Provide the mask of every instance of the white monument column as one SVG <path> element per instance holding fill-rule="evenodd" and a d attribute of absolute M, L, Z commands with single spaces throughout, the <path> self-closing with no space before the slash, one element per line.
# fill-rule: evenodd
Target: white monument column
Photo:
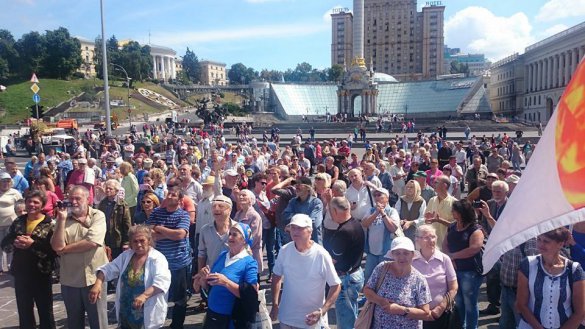
<path fill-rule="evenodd" d="M 153 63 L 153 79 L 157 79 L 157 67 L 156 56 L 154 55 L 152 55 Z"/>
<path fill-rule="evenodd" d="M 554 55 L 553 56 L 553 77 L 552 75 L 553 80 L 552 84 L 552 88 L 556 88 L 558 85 L 558 55 L 556 54 Z"/>
<path fill-rule="evenodd" d="M 174 56 L 172 59 L 171 57 L 171 65 L 172 79 L 176 79 L 176 64 Z"/>
<path fill-rule="evenodd" d="M 360 58 L 364 58 L 364 0 L 354 0 L 353 3 L 354 16 L 353 17 L 353 58 L 359 57 Z"/>
<path fill-rule="evenodd" d="M 563 86 L 569 85 L 568 84 L 570 80 L 570 54 L 568 50 L 567 52 L 563 53 L 565 54 L 564 69 L 565 73 Z"/>
<path fill-rule="evenodd" d="M 165 80 L 166 80 L 166 76 L 165 63 L 165 57 L 163 56 L 161 56 L 161 67 L 162 79 Z"/>
<path fill-rule="evenodd" d="M 579 50 L 578 48 L 574 48 L 573 51 L 574 56 L 573 59 L 573 70 L 572 68 L 573 75 L 575 71 L 576 72 L 578 65 L 580 61 L 579 54 Z"/>

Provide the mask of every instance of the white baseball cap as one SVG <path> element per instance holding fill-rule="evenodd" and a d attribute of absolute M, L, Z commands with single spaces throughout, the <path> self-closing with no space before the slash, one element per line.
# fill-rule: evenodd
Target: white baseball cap
<path fill-rule="evenodd" d="M 410 238 L 406 237 L 395 237 L 392 242 L 390 251 L 401 249 L 409 251 L 415 251 L 415 249 L 414 244 Z"/>
<path fill-rule="evenodd" d="M 310 217 L 308 215 L 304 214 L 295 214 L 291 219 L 291 223 L 290 221 L 289 225 L 294 225 L 300 227 L 312 227 L 312 221 Z"/>

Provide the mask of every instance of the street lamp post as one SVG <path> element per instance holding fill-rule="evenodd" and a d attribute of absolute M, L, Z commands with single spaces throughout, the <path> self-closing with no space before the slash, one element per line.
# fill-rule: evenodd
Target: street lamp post
<path fill-rule="evenodd" d="M 115 69 L 121 70 L 125 75 L 126 76 L 127 88 L 127 96 L 128 116 L 129 122 L 130 128 L 129 126 L 130 130 L 132 128 L 131 111 L 129 99 L 130 94 L 130 90 L 129 87 L 131 78 L 129 78 L 129 77 L 126 70 L 121 66 L 117 64 L 111 63 L 111 65 L 115 67 Z"/>
<path fill-rule="evenodd" d="M 111 116 L 109 94 L 108 78 L 107 59 L 107 52 L 105 31 L 104 16 L 104 11 L 103 0 L 100 0 L 101 25 L 102 43 L 102 58 L 104 86 L 105 103 L 106 117 L 106 126 L 107 137 L 112 137 L 111 124 Z"/>

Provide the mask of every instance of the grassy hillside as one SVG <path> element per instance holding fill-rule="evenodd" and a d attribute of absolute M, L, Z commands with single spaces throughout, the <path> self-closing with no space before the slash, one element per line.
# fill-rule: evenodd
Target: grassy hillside
<path fill-rule="evenodd" d="M 30 88 L 33 84 L 28 81 L 7 86 L 7 90 L 0 93 L 0 110 L 4 111 L 4 116 L 0 117 L 0 124 L 4 124 L 15 123 L 30 117 L 30 111 L 29 106 L 34 104 L 32 99 L 33 93 Z M 41 99 L 40 105 L 44 106 L 45 110 L 55 106 L 81 93 L 84 87 L 103 84 L 101 80 L 94 79 L 84 80 L 83 79 L 70 81 L 46 79 L 41 79 L 39 85 L 40 88 L 39 95 Z M 135 83 L 134 88 L 146 88 L 161 94 L 167 97 L 181 106 L 187 106 L 187 104 L 178 99 L 171 93 L 159 86 L 148 82 L 143 83 Z M 145 112 L 150 114 L 159 112 L 161 111 L 135 99 L 131 99 L 130 103 L 134 109 L 133 116 L 140 115 Z M 116 86 L 117 82 L 113 81 L 110 88 L 110 99 L 122 99 L 125 103 L 127 96 L 127 88 Z M 127 108 L 112 107 L 112 111 L 117 114 L 122 119 L 127 119 Z M 135 91 L 130 90 L 131 94 Z M 97 97 L 103 97 L 101 94 Z"/>
<path fill-rule="evenodd" d="M 7 90 L 0 92 L 0 109 L 5 110 L 5 115 L 0 118 L 0 123 L 13 123 L 30 117 L 30 111 L 29 107 L 34 104 L 32 99 L 33 93 L 30 89 L 32 83 L 28 81 L 7 86 Z M 66 100 L 80 93 L 83 86 L 87 85 L 92 86 L 95 80 L 74 80 L 70 81 L 46 79 L 41 78 L 38 86 L 40 87 L 39 96 L 42 98 L 40 104 L 46 108 L 53 107 Z M 101 83 L 97 79 L 96 83 Z"/>

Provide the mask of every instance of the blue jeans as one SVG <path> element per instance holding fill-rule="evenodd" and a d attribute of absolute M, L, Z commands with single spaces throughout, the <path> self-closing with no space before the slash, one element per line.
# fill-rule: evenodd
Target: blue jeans
<path fill-rule="evenodd" d="M 514 306 L 516 298 L 516 290 L 510 287 L 502 286 L 501 291 L 501 306 L 500 308 L 501 312 L 501 316 L 499 322 L 500 328 L 505 329 L 512 329 L 517 327 L 519 323 L 520 319 L 520 315 L 514 311 Z"/>
<path fill-rule="evenodd" d="M 374 255 L 366 252 L 365 276 L 365 282 L 367 282 L 372 274 L 375 267 L 383 261 L 385 260 L 384 254 L 380 255 Z"/>
<path fill-rule="evenodd" d="M 459 286 L 455 300 L 457 309 L 464 329 L 476 329 L 478 325 L 479 310 L 478 303 L 479 292 L 483 279 L 483 277 L 473 270 L 469 271 L 457 271 L 456 273 Z"/>
<path fill-rule="evenodd" d="M 341 282 L 341 290 L 335 304 L 335 308 L 337 323 L 337 328 L 342 329 L 353 329 L 356 318 L 357 320 L 358 310 L 358 295 L 364 285 L 364 274 L 361 268 L 352 274 L 340 276 Z"/>
<path fill-rule="evenodd" d="M 275 227 L 271 227 L 273 228 L 263 229 L 262 235 L 263 245 L 265 246 L 267 255 L 267 261 L 268 265 L 269 273 L 271 273 L 274 266 L 275 254 L 276 231 Z"/>

